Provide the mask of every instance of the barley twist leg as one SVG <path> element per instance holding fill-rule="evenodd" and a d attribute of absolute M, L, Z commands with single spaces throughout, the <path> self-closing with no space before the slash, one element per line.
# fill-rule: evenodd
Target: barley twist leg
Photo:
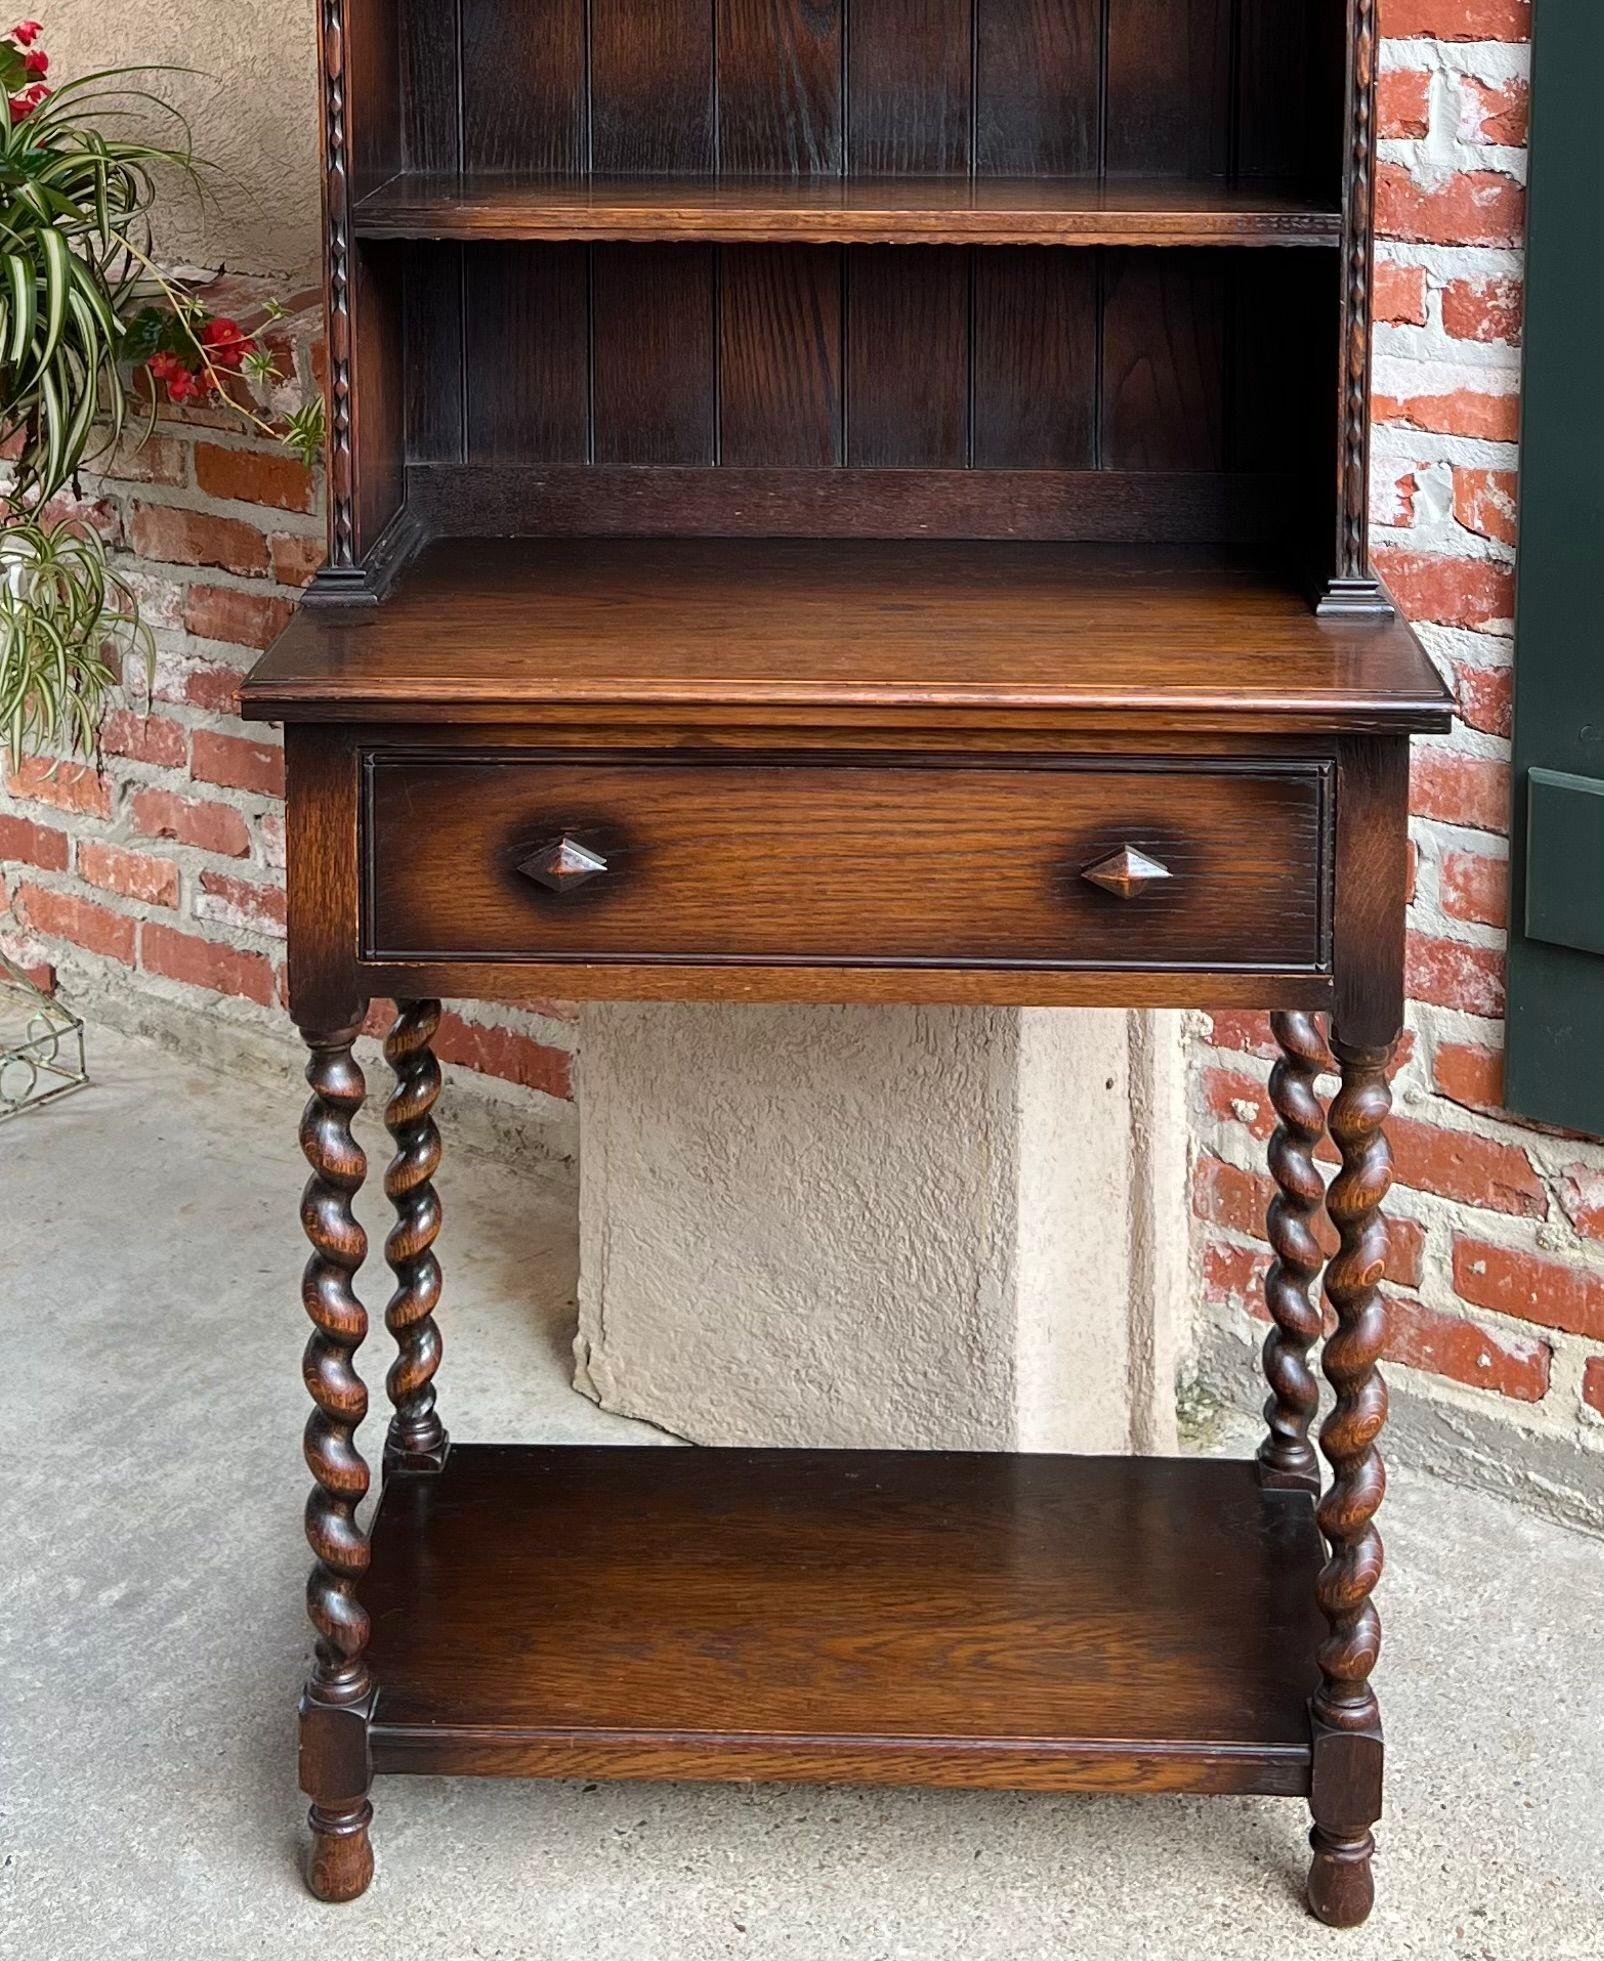
<path fill-rule="evenodd" d="M 1373 1904 L 1371 1827 L 1380 1813 L 1382 1744 L 1380 1710 L 1370 1680 L 1380 1650 L 1380 1625 L 1372 1597 L 1383 1568 L 1382 1544 L 1374 1522 L 1386 1485 L 1377 1443 L 1387 1415 L 1386 1387 L 1377 1367 L 1387 1339 L 1387 1314 L 1379 1288 L 1387 1257 L 1388 1232 L 1381 1208 L 1391 1182 L 1391 1159 L 1383 1127 L 1391 1105 L 1386 1073 L 1393 1046 L 1350 1046 L 1336 1034 L 1332 1042 L 1342 1081 L 1329 1113 L 1329 1127 L 1342 1159 L 1326 1200 L 1340 1243 L 1326 1271 L 1326 1293 L 1339 1322 L 1324 1349 L 1324 1367 L 1337 1399 L 1320 1432 L 1333 1475 L 1317 1514 L 1329 1556 L 1318 1581 L 1318 1600 L 1330 1629 L 1318 1655 L 1322 1681 L 1312 1701 L 1314 1739 L 1312 1862 L 1308 1895 L 1315 1915 L 1333 1926 L 1357 1925 Z"/>
<path fill-rule="evenodd" d="M 1320 1398 L 1308 1354 L 1322 1332 L 1322 1311 L 1312 1292 L 1324 1261 L 1314 1224 L 1326 1195 L 1314 1153 L 1325 1132 L 1325 1112 L 1314 1085 L 1329 1058 L 1318 1023 L 1307 1013 L 1278 1013 L 1271 1018 L 1280 1053 L 1271 1074 L 1269 1089 L 1278 1124 L 1269 1144 L 1269 1165 L 1277 1188 L 1269 1207 L 1267 1227 L 1274 1258 L 1265 1279 L 1265 1298 L 1273 1324 L 1263 1344 L 1263 1368 L 1271 1392 L 1263 1410 L 1269 1431 L 1258 1452 L 1261 1479 L 1267 1486 L 1319 1492 L 1320 1474 L 1309 1432 Z"/>
<path fill-rule="evenodd" d="M 355 1026 L 329 1033 L 306 1032 L 312 1095 L 301 1125 L 301 1146 L 311 1168 L 300 1211 L 312 1252 L 303 1275 L 302 1300 L 314 1327 L 302 1365 L 314 1409 L 305 1430 L 305 1456 L 315 1482 L 305 1510 L 306 1535 L 315 1558 L 307 1587 L 308 1613 L 316 1633 L 315 1660 L 301 1708 L 302 1785 L 313 1801 L 308 1815 L 314 1838 L 307 1883 L 318 1897 L 332 1901 L 352 1900 L 364 1891 L 372 1876 L 365 1739 L 373 1689 L 365 1658 L 370 1623 L 355 1590 L 369 1562 L 369 1541 L 356 1516 L 370 1480 L 355 1434 L 367 1412 L 367 1394 L 354 1360 L 367 1331 L 367 1315 L 354 1290 L 354 1277 L 366 1253 L 366 1238 L 352 1211 L 367 1168 L 351 1126 L 365 1099 L 365 1083 L 352 1053 Z"/>
<path fill-rule="evenodd" d="M 441 1270 L 433 1249 L 442 1224 L 440 1203 L 432 1181 L 441 1161 L 441 1141 L 432 1113 L 441 1091 L 441 1071 L 431 1046 L 441 1018 L 439 1001 L 400 1001 L 384 1050 L 396 1081 L 384 1118 L 396 1150 L 385 1177 L 385 1190 L 397 1217 L 386 1243 L 386 1259 L 397 1281 L 384 1318 L 398 1350 L 386 1383 L 394 1412 L 385 1449 L 385 1470 L 436 1471 L 444 1464 L 449 1442 L 437 1411 L 434 1381 L 441 1360 L 442 1342 L 435 1318 L 441 1291 Z"/>

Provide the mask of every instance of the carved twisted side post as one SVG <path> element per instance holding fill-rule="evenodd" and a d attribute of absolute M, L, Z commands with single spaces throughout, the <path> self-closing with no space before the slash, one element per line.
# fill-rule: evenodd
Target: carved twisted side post
<path fill-rule="evenodd" d="M 1318 1582 L 1318 1599 L 1330 1630 L 1318 1653 L 1322 1682 L 1312 1701 L 1313 1742 L 1311 1908 L 1327 1924 L 1352 1927 L 1365 1919 L 1373 1902 L 1371 1827 L 1380 1815 L 1383 1746 L 1379 1707 L 1369 1680 L 1380 1650 L 1380 1624 L 1372 1599 L 1383 1565 L 1382 1544 L 1374 1522 L 1386 1484 L 1377 1442 L 1387 1414 L 1386 1387 L 1376 1367 L 1387 1339 L 1387 1314 L 1377 1286 L 1385 1270 L 1389 1235 L 1380 1209 L 1391 1182 L 1391 1159 L 1383 1128 L 1392 1103 L 1385 1073 L 1394 1045 L 1351 1046 L 1335 1034 L 1331 1045 L 1342 1079 L 1329 1113 L 1329 1127 L 1342 1159 L 1326 1200 L 1340 1243 L 1326 1271 L 1326 1292 L 1339 1321 L 1324 1350 L 1324 1367 L 1337 1399 L 1321 1430 L 1321 1446 L 1332 1468 L 1332 1480 L 1317 1512 L 1329 1555 Z"/>
<path fill-rule="evenodd" d="M 309 1816 L 314 1841 L 307 1875 L 310 1891 L 328 1902 L 355 1899 L 372 1878 L 367 1730 L 374 1692 L 365 1657 L 370 1621 L 355 1592 L 369 1562 L 369 1541 L 355 1514 L 371 1482 L 355 1434 L 367 1412 L 367 1391 L 356 1369 L 355 1355 L 367 1333 L 367 1316 L 352 1284 L 366 1254 L 366 1236 L 353 1215 L 353 1201 L 365 1178 L 366 1160 L 351 1131 L 365 1098 L 365 1082 L 352 1053 L 357 1025 L 330 1032 L 302 1031 L 311 1053 L 306 1076 L 313 1092 L 302 1120 L 300 1142 L 311 1169 L 300 1214 L 312 1251 L 304 1271 L 301 1297 L 314 1328 L 304 1354 L 303 1376 L 315 1406 L 305 1430 L 305 1455 L 315 1483 L 304 1516 L 314 1562 L 307 1586 L 308 1614 L 316 1631 L 315 1664 L 301 1704 L 301 1784 L 312 1800 Z"/>
<path fill-rule="evenodd" d="M 1322 1330 L 1322 1312 L 1311 1293 L 1324 1261 L 1314 1225 L 1325 1196 L 1324 1183 L 1314 1153 L 1325 1131 L 1325 1112 L 1314 1084 L 1329 1060 L 1322 1032 L 1312 1016 L 1294 1011 L 1272 1015 L 1272 1028 L 1281 1051 L 1268 1084 L 1271 1101 L 1279 1120 L 1268 1149 L 1269 1164 L 1277 1189 L 1269 1207 L 1267 1229 L 1274 1256 L 1265 1281 L 1265 1298 L 1273 1323 L 1263 1345 L 1263 1368 L 1271 1393 L 1263 1409 L 1269 1431 L 1258 1452 L 1261 1481 L 1268 1487 L 1320 1491 L 1320 1474 L 1309 1432 L 1318 1404 L 1318 1387 L 1308 1357 Z"/>
<path fill-rule="evenodd" d="M 441 1225 L 441 1208 L 432 1181 L 441 1161 L 441 1139 L 431 1115 L 442 1087 L 441 1071 L 431 1045 L 440 1021 L 439 1001 L 397 1001 L 397 1015 L 384 1047 L 397 1083 L 384 1117 L 396 1151 L 385 1177 L 385 1190 L 397 1217 L 386 1243 L 386 1259 L 397 1281 L 384 1318 L 399 1350 L 386 1382 L 394 1413 L 385 1448 L 385 1470 L 439 1471 L 450 1445 L 437 1411 L 433 1383 L 441 1361 L 442 1341 L 434 1317 L 441 1293 L 441 1270 L 433 1250 Z"/>

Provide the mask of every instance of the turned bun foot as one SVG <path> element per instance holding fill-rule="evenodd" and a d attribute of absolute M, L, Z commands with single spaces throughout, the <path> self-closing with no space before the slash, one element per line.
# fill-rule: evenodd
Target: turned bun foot
<path fill-rule="evenodd" d="M 347 1814 L 326 1810 L 314 1804 L 308 1814 L 313 1836 L 306 1876 L 308 1888 L 320 1901 L 342 1904 L 359 1898 L 367 1889 L 373 1877 L 374 1863 L 369 1833 L 372 1816 L 372 1804 L 365 1802 Z"/>
<path fill-rule="evenodd" d="M 1370 1833 L 1357 1840 L 1340 1840 L 1329 1837 L 1316 1828 L 1309 1839 L 1314 1852 L 1307 1887 L 1308 1904 L 1316 1917 L 1329 1926 L 1343 1928 L 1358 1926 L 1366 1920 L 1374 1903 L 1372 1864 L 1374 1841 Z"/>

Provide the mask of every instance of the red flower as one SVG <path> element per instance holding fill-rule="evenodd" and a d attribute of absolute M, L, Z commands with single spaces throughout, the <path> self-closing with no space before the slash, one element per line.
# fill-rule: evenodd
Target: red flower
<path fill-rule="evenodd" d="M 186 365 L 182 357 L 172 352 L 162 351 L 152 356 L 146 365 L 154 385 L 166 387 L 169 399 L 176 405 L 203 398 L 208 390 L 202 376 Z"/>
<path fill-rule="evenodd" d="M 51 58 L 43 49 L 30 49 L 24 55 L 24 63 L 27 73 L 37 76 L 43 76 L 49 72 Z"/>
<path fill-rule="evenodd" d="M 215 318 L 207 322 L 200 335 L 201 343 L 214 366 L 236 372 L 241 369 L 246 358 L 256 351 L 256 344 L 233 319 Z"/>
<path fill-rule="evenodd" d="M 12 28 L 7 37 L 23 48 L 30 48 L 43 31 L 42 23 L 35 20 L 24 20 Z"/>
<path fill-rule="evenodd" d="M 50 89 L 41 82 L 35 82 L 21 92 L 10 97 L 9 102 L 10 121 L 14 125 L 20 123 L 41 106 L 50 96 Z"/>

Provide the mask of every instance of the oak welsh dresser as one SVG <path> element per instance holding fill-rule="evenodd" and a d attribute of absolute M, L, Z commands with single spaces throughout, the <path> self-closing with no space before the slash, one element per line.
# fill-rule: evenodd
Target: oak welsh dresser
<path fill-rule="evenodd" d="M 1358 0 L 320 0 L 331 412 L 329 565 L 246 689 L 247 713 L 286 725 L 292 1013 L 311 1052 L 305 1115 L 312 1667 L 299 1718 L 315 1894 L 346 1901 L 370 1882 L 370 1782 L 379 1773 L 872 1781 L 971 1787 L 1285 1794 L 1313 1810 L 1312 1910 L 1337 1926 L 1364 1919 L 1383 1778 L 1376 1662 L 1388 1066 L 1402 1019 L 1408 738 L 1448 726 L 1446 692 L 1370 569 L 1366 515 L 1376 4 Z M 457 1446 L 438 1416 L 436 1026 L 443 997 L 1238 1007 L 1275 1010 L 1267 1434 L 1253 1461 Z M 383 1498 L 367 1530 L 356 1197 L 366 1169 L 351 1128 L 366 1091 L 351 1046 L 373 997 L 394 998 L 388 1399 Z M 1341 1243 L 1326 1269 L 1324 1493 L 1314 1447 L 1322 1203 Z M 1314 1156 L 1328 1130 L 1340 1163 L 1327 1193 Z"/>

